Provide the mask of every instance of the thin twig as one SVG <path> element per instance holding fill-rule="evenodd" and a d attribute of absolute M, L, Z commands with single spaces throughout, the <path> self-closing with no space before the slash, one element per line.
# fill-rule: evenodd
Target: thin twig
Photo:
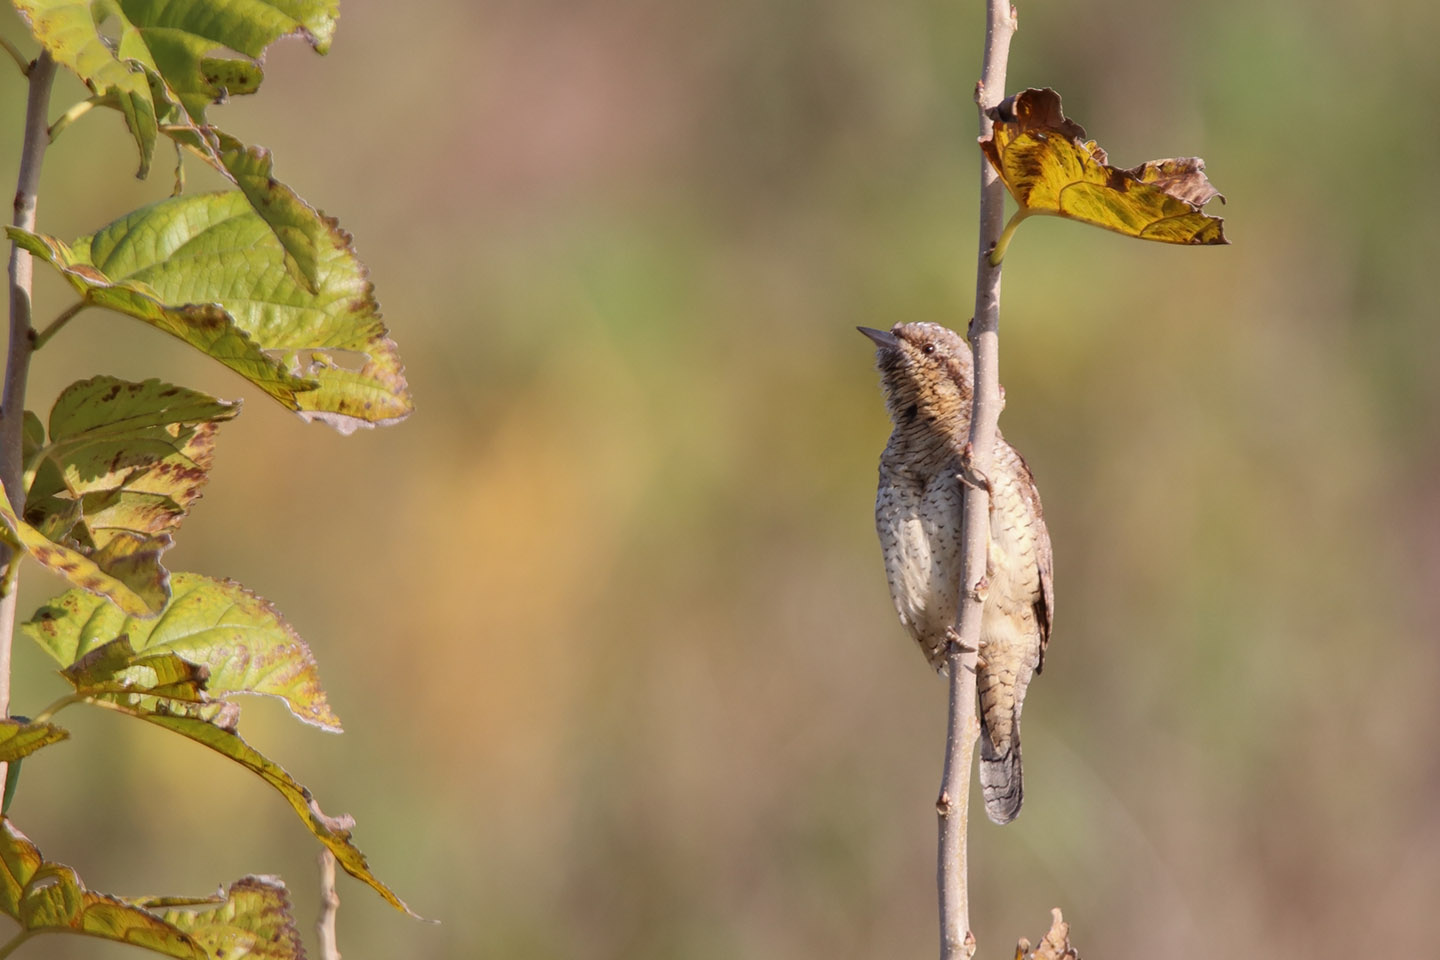
<path fill-rule="evenodd" d="M 951 643 L 948 655 L 950 682 L 949 722 L 943 780 L 937 806 L 939 825 L 937 878 L 940 904 L 941 960 L 968 960 L 976 948 L 969 924 L 967 862 L 968 803 L 973 753 L 978 734 L 975 667 L 984 601 L 989 538 L 989 491 L 983 484 L 965 487 L 962 529 L 963 557 L 961 598 L 956 623 L 958 642 Z M 1004 189 L 993 170 L 982 159 L 979 242 L 975 307 L 969 335 L 974 358 L 975 380 L 968 456 L 972 474 L 988 477 L 1002 403 L 998 375 L 998 335 L 1000 268 L 989 263 L 989 255 L 1002 234 L 1004 223 Z M 1002 100 L 1010 41 L 1016 26 L 1016 13 L 1008 0 L 987 0 L 987 28 L 981 79 L 975 90 L 982 138 L 989 134 L 991 123 L 983 111 Z"/>
<path fill-rule="evenodd" d="M 1019 207 L 1007 223 L 989 255 L 988 260 L 991 266 L 997 267 L 1001 265 L 1009 245 L 1018 226 L 1032 214 L 1028 208 Z"/>
<path fill-rule="evenodd" d="M 336 915 L 339 904 L 339 898 L 335 888 L 336 870 L 336 862 L 333 853 L 325 848 L 319 855 L 321 902 L 321 909 L 316 925 L 321 960 L 341 960 L 336 939 Z"/>
<path fill-rule="evenodd" d="M 21 52 L 15 45 L 5 38 L 0 37 L 0 46 L 8 53 L 18 66 L 22 75 L 28 76 L 31 63 Z"/>
<path fill-rule="evenodd" d="M 34 332 L 31 327 L 33 262 L 30 254 L 13 243 L 9 264 L 10 298 L 10 322 L 8 355 L 4 382 L 0 392 L 0 478 L 6 495 L 17 513 L 24 512 L 23 462 L 23 432 L 25 393 Z M 41 165 L 48 140 L 47 117 L 55 64 L 47 52 L 42 51 L 28 70 L 29 89 L 24 134 L 14 205 L 14 226 L 33 231 L 36 220 L 37 194 Z M 0 543 L 0 559 L 12 589 L 0 600 L 0 717 L 8 716 L 10 697 L 11 653 L 17 606 L 14 565 L 19 563 L 19 553 Z M 0 765 L 0 782 L 4 777 L 4 765 Z"/>
<path fill-rule="evenodd" d="M 115 99 L 110 95 L 97 94 L 87 99 L 79 102 L 67 110 L 49 127 L 48 132 L 49 139 L 53 143 L 69 125 L 96 107 Z"/>
<path fill-rule="evenodd" d="M 2 946 L 0 946 L 0 960 L 7 958 L 17 949 L 31 938 L 38 931 L 32 930 L 21 930 L 16 936 Z"/>
<path fill-rule="evenodd" d="M 40 349 L 76 315 L 91 304 L 81 300 L 60 313 L 45 329 L 34 336 L 32 346 L 32 352 Z"/>
<path fill-rule="evenodd" d="M 77 703 L 85 702 L 91 699 L 91 694 L 77 692 L 66 695 L 59 698 L 46 707 L 31 720 L 35 723 L 46 723 L 57 713 L 64 708 Z"/>

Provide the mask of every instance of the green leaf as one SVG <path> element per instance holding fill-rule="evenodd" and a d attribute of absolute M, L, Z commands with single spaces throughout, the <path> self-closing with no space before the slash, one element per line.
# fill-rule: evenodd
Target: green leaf
<path fill-rule="evenodd" d="M 312 834 L 334 853 L 338 863 L 350 874 L 368 885 L 399 910 L 418 918 L 391 890 L 372 873 L 364 855 L 350 840 L 355 821 L 347 815 L 331 817 L 323 813 L 308 789 L 298 783 L 282 768 L 247 744 L 234 730 L 238 710 L 225 710 L 218 713 L 208 709 L 214 705 L 189 705 L 171 701 L 159 701 L 152 708 L 139 698 L 131 697 L 130 702 L 108 699 L 94 701 L 99 705 L 143 720 L 191 739 L 238 763 L 260 777 L 282 795 Z"/>
<path fill-rule="evenodd" d="M 33 411 L 27 410 L 24 413 L 22 440 L 22 458 L 27 465 L 36 452 L 45 444 L 45 428 L 38 416 Z"/>
<path fill-rule="evenodd" d="M 38 530 L 18 518 L 0 487 L 0 539 L 28 553 L 38 562 L 79 588 L 108 597 L 126 612 L 139 617 L 152 617 L 158 612 L 158 607 L 152 607 L 147 600 L 121 578 L 110 574 L 97 563 L 77 550 L 54 542 Z"/>
<path fill-rule="evenodd" d="M 253 208 L 269 225 L 285 251 L 287 268 L 302 281 L 310 294 L 318 291 L 317 287 L 320 251 L 324 248 L 327 236 L 336 226 L 299 197 L 291 188 L 274 178 L 270 153 L 262 147 L 249 147 L 227 134 L 216 131 L 219 158 L 224 170 L 243 192 Z"/>
<path fill-rule="evenodd" d="M 328 51 L 338 19 L 338 0 L 105 0 L 16 0 L 16 6 L 29 22 L 37 40 L 99 95 L 115 97 L 140 149 L 142 178 L 149 170 L 157 129 L 157 108 L 145 70 L 156 71 L 196 124 L 204 124 L 207 105 L 230 95 L 253 92 L 262 78 L 258 62 L 269 45 L 284 35 L 302 35 L 319 54 Z M 216 50 L 228 48 L 246 59 L 217 57 Z M 100 28 L 102 23 L 117 40 L 107 42 Z"/>
<path fill-rule="evenodd" d="M 38 42 L 50 52 L 55 61 L 76 73 L 84 83 L 98 95 L 112 97 L 123 115 L 139 150 L 140 160 L 138 175 L 143 178 L 148 174 L 157 134 L 156 111 L 145 74 L 117 56 L 98 29 L 98 22 L 103 22 L 117 9 L 116 5 L 79 0 L 14 0 L 16 8 L 27 21 Z"/>
<path fill-rule="evenodd" d="M 322 420 L 344 434 L 358 427 L 393 423 L 409 415 L 412 406 L 398 353 L 381 320 L 367 273 L 354 254 L 349 236 L 328 218 L 318 252 L 317 289 L 313 294 L 297 283 L 285 265 L 286 252 L 242 194 L 232 192 L 175 197 L 137 210 L 71 247 L 47 237 L 7 228 L 17 242 L 59 269 L 86 301 L 125 313 L 164 329 L 224 362 L 308 420 Z"/>
<path fill-rule="evenodd" d="M 68 731 L 49 723 L 24 721 L 18 718 L 0 719 L 0 763 L 10 763 L 20 759 L 44 747 L 68 738 Z"/>
<path fill-rule="evenodd" d="M 228 891 L 215 897 L 196 900 L 177 898 L 142 898 L 131 901 L 160 915 L 166 922 L 190 935 L 212 957 L 221 960 L 244 957 L 250 960 L 304 960 L 304 953 L 285 885 L 274 877 L 248 876 L 231 885 Z"/>
<path fill-rule="evenodd" d="M 256 212 L 269 226 L 284 250 L 286 268 L 312 294 L 317 292 L 318 257 L 330 225 L 319 212 L 304 201 L 289 187 L 275 178 L 269 152 L 262 147 L 250 147 L 215 127 L 195 123 L 161 76 L 148 68 L 147 74 L 163 133 L 238 186 Z M 241 64 L 249 61 L 217 61 L 218 64 Z"/>
<path fill-rule="evenodd" d="M 24 519 L 55 542 L 71 546 L 132 587 L 153 610 L 163 606 L 168 595 L 168 574 L 158 561 L 208 476 L 217 425 L 238 415 L 238 405 L 156 380 L 134 383 L 103 376 L 73 384 L 61 393 L 50 413 L 50 442 L 27 456 L 28 495 Z"/>
<path fill-rule="evenodd" d="M 88 890 L 71 867 L 44 860 L 39 850 L 6 818 L 0 818 L 0 911 L 15 919 L 26 933 L 60 932 L 81 934 L 133 945 L 183 960 L 206 960 L 206 952 L 189 934 L 139 906 L 108 895 Z"/>
<path fill-rule="evenodd" d="M 223 699 L 235 694 L 259 694 L 280 697 L 298 719 L 338 733 L 342 726 L 328 704 L 311 650 L 269 602 L 231 581 L 214 579 L 195 574 L 177 573 L 172 576 L 170 601 L 160 618 L 144 622 L 130 617 L 103 600 L 80 591 L 69 591 L 38 610 L 21 629 L 66 668 L 116 638 L 126 636 L 133 650 L 141 654 L 170 653 L 208 669 L 207 693 Z"/>
<path fill-rule="evenodd" d="M 176 337 L 216 359 L 292 409 L 298 409 L 297 393 L 318 387 L 317 382 L 293 376 L 284 369 L 278 360 L 267 355 L 246 331 L 218 303 L 181 301 L 172 305 L 163 302 L 143 280 L 127 282 L 122 278 L 113 280 L 87 262 L 88 248 L 82 254 L 53 238 L 10 228 L 6 232 L 22 247 L 56 268 L 87 303 L 117 311 L 145 322 Z M 152 230 L 163 230 L 166 225 L 158 220 L 149 224 Z M 143 208 L 126 219 L 136 218 L 151 208 Z"/>
<path fill-rule="evenodd" d="M 209 700 L 204 693 L 206 668 L 185 664 L 175 653 L 147 651 L 138 655 L 124 635 L 95 647 L 68 666 L 61 674 L 95 705 L 141 719 L 194 740 L 249 769 L 278 791 L 298 814 L 310 832 L 334 854 L 338 863 L 350 874 L 369 885 L 396 908 L 417 917 L 370 869 L 363 853 L 349 841 L 354 821 L 349 816 L 331 817 L 324 814 L 308 790 L 293 779 L 286 771 L 250 746 L 235 731 L 240 711 L 233 702 Z M 46 622 L 38 618 L 25 627 L 34 636 L 33 624 Z"/>
<path fill-rule="evenodd" d="M 256 92 L 264 77 L 263 70 L 260 64 L 247 60 L 224 58 L 203 58 L 200 63 L 200 71 L 206 83 L 212 87 L 224 90 L 227 96 L 249 95 Z"/>

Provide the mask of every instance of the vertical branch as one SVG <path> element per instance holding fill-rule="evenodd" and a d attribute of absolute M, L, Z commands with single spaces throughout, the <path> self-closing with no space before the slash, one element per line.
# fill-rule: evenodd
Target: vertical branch
<path fill-rule="evenodd" d="M 10 322 L 5 380 L 0 391 L 0 483 L 16 512 L 24 512 L 23 467 L 23 431 L 25 394 L 34 333 L 32 326 L 32 255 L 13 244 L 9 264 Z M 24 134 L 14 205 L 13 225 L 29 230 L 35 227 L 38 188 L 41 165 L 48 142 L 47 117 L 55 63 L 44 50 L 27 69 L 29 87 Z M 19 554 L 0 543 L 0 557 L 5 569 L 3 580 L 9 589 L 0 600 L 0 716 L 8 716 L 10 697 L 11 651 L 16 615 L 17 592 L 14 565 L 19 562 Z"/>
<path fill-rule="evenodd" d="M 321 908 L 316 927 L 321 960 L 341 960 L 336 937 L 336 917 L 339 904 L 339 897 L 335 888 L 336 870 L 336 861 L 332 852 L 327 848 L 319 853 Z"/>
<path fill-rule="evenodd" d="M 969 334 L 974 359 L 975 379 L 970 438 L 966 448 L 971 484 L 965 489 L 962 530 L 963 557 L 961 597 L 957 617 L 958 642 L 951 644 L 948 654 L 950 682 L 949 722 L 942 787 L 936 807 L 939 816 L 938 877 L 941 935 L 941 960 L 968 960 L 975 948 L 969 925 L 967 862 L 968 803 L 973 753 L 978 734 L 975 669 L 985 595 L 989 532 L 989 492 L 987 483 L 1001 406 L 998 369 L 998 329 L 1001 270 L 989 264 L 989 255 L 1004 229 L 1004 188 L 992 168 L 982 160 L 979 239 L 975 308 Z M 987 0 L 987 31 L 981 77 L 976 89 L 981 138 L 989 134 L 991 123 L 983 111 L 1003 99 L 1010 40 L 1016 27 L 1016 12 L 1008 0 Z"/>

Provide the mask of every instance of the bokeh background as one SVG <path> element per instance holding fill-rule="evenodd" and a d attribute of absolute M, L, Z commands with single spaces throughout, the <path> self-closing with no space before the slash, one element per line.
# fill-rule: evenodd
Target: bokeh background
<path fill-rule="evenodd" d="M 101 372 L 167 379 L 248 401 L 243 417 L 222 431 L 214 478 L 171 553 L 171 567 L 234 577 L 274 601 L 312 645 L 347 734 L 334 738 L 296 724 L 276 704 L 248 703 L 242 731 L 312 788 L 328 812 L 350 811 L 375 869 L 436 926 L 410 922 L 352 880 L 341 885 L 340 946 L 346 957 L 631 960 L 931 957 L 934 953 L 934 805 L 946 695 L 895 621 L 870 520 L 877 457 L 888 432 L 868 346 L 852 327 L 924 320 L 964 327 L 972 297 L 978 155 L 971 95 L 982 43 L 981 3 L 920 0 L 347 1 L 330 57 L 291 40 L 272 49 L 261 94 L 215 109 L 216 122 L 275 151 L 279 175 L 353 231 L 406 362 L 419 409 L 404 426 L 343 438 L 302 423 L 177 343 L 124 318 L 86 312 L 36 358 L 31 397 L 41 411 L 66 382 Z M 1027 223 L 1007 259 L 1002 338 L 1006 432 L 1036 470 L 1055 543 L 1058 616 L 1048 661 L 1025 710 L 1026 811 L 1011 828 L 972 827 L 973 918 L 983 955 L 1001 956 L 1063 906 L 1083 954 L 1098 957 L 1429 955 L 1440 888 L 1440 579 L 1439 172 L 1440 11 L 1415 2 L 1094 3 L 1021 5 L 1009 88 L 1050 84 L 1119 164 L 1198 153 L 1227 197 L 1228 248 L 1165 248 L 1049 220 Z M 200 748 L 116 717 L 66 711 L 75 739 L 29 760 L 13 817 L 44 850 L 105 891 L 200 893 L 252 871 L 282 874 L 309 934 L 317 903 L 314 845 L 278 796 Z M 69 239 L 169 190 L 167 160 L 142 184 L 118 115 L 99 110 L 69 129 L 46 158 L 40 228 Z M 26 644 L 17 651 L 15 710 L 35 711 L 62 691 L 43 654 Z M 0 183 L 14 182 L 24 87 L 12 72 L 0 90 Z M 21 956 L 131 957 L 131 949 L 55 937 L 26 945 Z M 61 586 L 33 568 L 22 584 L 27 612 Z M 68 304 L 66 289 L 42 274 L 40 317 Z M 56 87 L 55 113 L 85 95 L 68 75 Z M 0 32 L 34 50 L 7 4 Z"/>

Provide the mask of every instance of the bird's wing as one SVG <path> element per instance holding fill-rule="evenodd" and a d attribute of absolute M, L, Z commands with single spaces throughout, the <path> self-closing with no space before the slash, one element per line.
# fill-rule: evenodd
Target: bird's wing
<path fill-rule="evenodd" d="M 1040 634 L 1040 649 L 1036 669 L 1037 675 L 1043 668 L 1043 661 L 1050 637 L 1054 614 L 1053 553 L 1050 536 L 1044 520 L 1043 509 L 1033 474 L 1021 454 L 1006 442 L 1005 445 L 1017 461 L 1023 495 L 1030 513 L 1030 518 L 1036 530 L 1035 553 L 1039 579 L 1040 593 L 1033 603 Z"/>

